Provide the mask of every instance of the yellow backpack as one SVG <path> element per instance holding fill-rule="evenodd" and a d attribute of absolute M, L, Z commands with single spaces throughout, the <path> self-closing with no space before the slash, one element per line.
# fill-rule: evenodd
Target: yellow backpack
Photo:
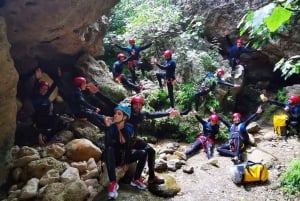
<path fill-rule="evenodd" d="M 238 184 L 254 182 L 266 182 L 268 179 L 269 174 L 266 165 L 262 164 L 263 163 L 258 163 L 250 161 L 247 162 L 242 164 L 236 165 L 230 169 L 231 174 L 231 178 L 234 183 Z"/>
<path fill-rule="evenodd" d="M 278 114 L 273 116 L 273 122 L 274 132 L 279 135 L 282 135 L 283 133 L 283 129 L 286 129 L 286 122 L 288 119 L 288 115 L 286 114 Z"/>

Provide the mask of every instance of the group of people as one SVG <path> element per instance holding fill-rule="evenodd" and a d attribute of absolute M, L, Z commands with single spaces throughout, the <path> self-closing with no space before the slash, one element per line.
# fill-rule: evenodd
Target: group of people
<path fill-rule="evenodd" d="M 73 79 L 74 89 L 70 95 L 69 100 L 71 111 L 75 118 L 85 118 L 105 132 L 105 149 L 103 154 L 107 169 L 110 182 L 108 190 L 108 194 L 109 198 L 114 199 L 118 197 L 118 182 L 116 177 L 115 168 L 121 166 L 125 172 L 128 168 L 128 163 L 137 162 L 135 174 L 130 184 L 140 189 L 144 189 L 147 187 L 141 175 L 145 165 L 147 162 L 149 173 L 148 184 L 162 184 L 165 180 L 155 175 L 154 167 L 155 163 L 155 150 L 146 142 L 138 137 L 138 125 L 142 123 L 145 119 L 151 119 L 172 116 L 185 115 L 192 110 L 192 103 L 186 112 L 178 112 L 175 108 L 173 86 L 175 82 L 175 75 L 176 63 L 172 56 L 173 52 L 170 50 L 166 50 L 163 55 L 166 58 L 164 64 L 159 64 L 157 59 L 152 59 L 152 63 L 156 65 L 165 72 L 160 72 L 156 74 L 160 86 L 162 89 L 162 78 L 166 81 L 172 110 L 165 112 L 149 112 L 141 110 L 145 103 L 143 97 L 137 95 L 132 98 L 130 106 L 115 103 L 106 99 L 104 100 L 114 107 L 113 113 L 113 118 L 101 114 L 100 109 L 90 104 L 86 99 L 84 91 L 88 90 L 97 95 L 97 87 L 87 82 L 86 78 L 78 76 Z M 219 68 L 213 73 L 208 73 L 201 82 L 201 88 L 194 95 L 195 110 L 193 112 L 196 118 L 203 125 L 203 130 L 201 134 L 195 141 L 189 149 L 184 152 L 185 159 L 201 149 L 204 149 L 211 164 L 215 165 L 218 161 L 213 158 L 213 151 L 215 142 L 219 136 L 219 121 L 223 122 L 230 133 L 229 141 L 216 149 L 219 155 L 230 156 L 235 163 L 243 161 L 243 151 L 244 147 L 251 144 L 246 128 L 248 124 L 263 111 L 260 105 L 256 112 L 243 121 L 241 113 L 234 113 L 232 116 L 232 123 L 227 121 L 220 115 L 211 108 L 211 115 L 207 121 L 203 120 L 198 114 L 199 104 L 200 97 L 207 94 L 215 88 L 217 84 L 221 84 L 236 88 L 240 87 L 240 85 L 230 83 L 223 80 L 224 68 Z M 50 110 L 51 104 L 49 100 L 49 96 L 56 84 L 51 85 L 45 81 L 40 81 L 41 74 L 41 70 L 37 68 L 36 73 L 39 86 L 38 94 L 34 94 L 32 103 L 35 109 L 35 116 L 38 126 L 41 130 L 39 136 L 39 143 L 42 145 L 52 140 L 56 131 L 60 128 L 56 116 L 51 114 Z M 122 52 L 117 55 L 118 61 L 115 62 L 112 70 L 114 79 L 129 87 L 138 93 L 142 90 L 141 86 L 135 85 L 136 79 L 135 69 L 138 64 L 140 51 L 150 47 L 153 43 L 140 47 L 135 45 L 135 40 L 130 38 L 128 47 L 122 47 L 113 42 L 115 46 L 128 53 L 128 58 Z M 300 99 L 298 95 L 294 95 L 289 98 L 289 103 L 282 103 L 264 98 L 263 101 L 281 106 L 291 115 L 288 124 L 296 125 L 299 134 L 299 120 L 300 112 L 299 105 Z M 122 65 L 127 62 L 133 80 L 129 80 L 123 73 Z M 236 65 L 240 54 L 232 55 L 232 67 Z M 238 44 L 232 51 L 237 51 L 242 50 Z M 47 125 L 43 125 L 46 121 Z M 51 130 L 47 130 L 50 126 Z"/>

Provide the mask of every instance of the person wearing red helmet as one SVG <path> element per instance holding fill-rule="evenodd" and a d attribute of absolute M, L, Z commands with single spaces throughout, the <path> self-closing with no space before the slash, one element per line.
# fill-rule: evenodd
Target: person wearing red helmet
<path fill-rule="evenodd" d="M 171 50 L 166 50 L 163 54 L 165 60 L 164 64 L 159 64 L 155 58 L 152 59 L 152 63 L 157 65 L 160 69 L 166 71 L 164 72 L 155 73 L 158 80 L 160 88 L 162 89 L 163 88 L 162 83 L 162 79 L 165 79 L 167 82 L 168 95 L 170 100 L 171 108 L 174 108 L 175 104 L 173 88 L 175 88 L 173 86 L 175 82 L 175 76 L 176 62 L 173 58 L 172 60 L 172 54 L 173 54 Z"/>
<path fill-rule="evenodd" d="M 204 78 L 197 82 L 201 85 L 201 88 L 197 91 L 195 92 L 194 97 L 195 110 L 198 111 L 200 103 L 200 100 L 201 96 L 205 96 L 206 95 L 211 91 L 213 91 L 216 87 L 217 84 L 223 85 L 236 88 L 238 88 L 241 86 L 238 84 L 233 84 L 222 79 L 222 77 L 225 73 L 224 68 L 218 68 L 215 72 L 215 73 L 210 72 L 206 74 Z M 192 109 L 192 102 L 187 109 L 180 113 L 183 115 L 185 115 L 189 113 Z"/>
<path fill-rule="evenodd" d="M 138 46 L 135 44 L 135 40 L 134 38 L 130 38 L 128 41 L 129 45 L 126 47 L 121 46 L 117 44 L 113 39 L 112 44 L 118 48 L 123 51 L 125 51 L 130 59 L 128 59 L 128 69 L 130 70 L 132 79 L 132 81 L 135 85 L 137 78 L 135 71 L 136 68 L 139 62 L 140 57 L 140 52 L 150 47 L 153 43 L 153 42 L 150 43 L 144 46 Z M 141 68 L 143 76 L 144 76 L 144 69 Z"/>
<path fill-rule="evenodd" d="M 229 53 L 229 58 L 228 56 L 230 67 L 231 65 L 231 76 L 234 77 L 235 71 L 236 66 L 240 63 L 240 56 L 244 53 L 250 53 L 255 52 L 258 50 L 250 48 L 245 48 L 243 45 L 243 39 L 239 37 L 234 45 L 229 37 L 229 32 L 227 31 L 226 30 L 225 35 L 226 39 L 229 46 L 230 46 Z"/>
<path fill-rule="evenodd" d="M 202 132 L 194 142 L 190 148 L 184 152 L 183 159 L 186 159 L 193 154 L 194 154 L 201 149 L 203 149 L 206 153 L 207 157 L 209 160 L 210 164 L 215 165 L 216 165 L 218 161 L 217 160 L 212 158 L 213 156 L 214 141 L 218 138 L 219 132 L 219 127 L 218 123 L 219 119 L 218 115 L 214 114 L 210 116 L 208 121 L 203 120 L 198 114 L 195 110 L 194 112 L 193 112 L 196 118 L 202 125 L 203 130 Z"/>
<path fill-rule="evenodd" d="M 300 98 L 298 95 L 294 94 L 291 94 L 288 99 L 288 103 L 286 103 L 270 99 L 264 96 L 261 96 L 262 101 L 266 103 L 273 104 L 284 108 L 284 110 L 288 115 L 288 119 L 286 122 L 288 132 L 290 129 L 290 127 L 294 127 L 296 130 L 298 137 L 300 134 L 300 108 L 299 104 L 300 102 Z M 285 140 L 287 140 L 288 134 L 289 133 L 286 133 L 282 134 L 285 135 Z"/>
<path fill-rule="evenodd" d="M 88 103 L 83 95 L 83 90 L 84 92 L 87 88 L 87 82 L 85 78 L 81 76 L 80 76 L 73 78 L 73 83 L 75 88 L 71 94 L 70 99 L 70 108 L 73 115 L 77 118 L 87 118 L 88 120 L 99 128 L 105 130 L 107 129 L 109 119 L 103 115 L 98 114 L 100 111 L 100 109 Z"/>
<path fill-rule="evenodd" d="M 125 59 L 125 55 L 123 53 L 119 53 L 117 56 L 118 60 L 114 63 L 112 71 L 114 80 L 115 80 L 122 83 L 123 85 L 127 86 L 133 90 L 137 93 L 140 93 L 142 89 L 142 86 L 135 85 L 133 82 L 129 81 L 129 80 L 123 73 L 123 64 L 129 60 L 131 56 Z"/>
<path fill-rule="evenodd" d="M 241 121 L 242 115 L 239 113 L 233 113 L 232 117 L 233 123 L 231 123 L 225 120 L 222 116 L 218 115 L 219 119 L 228 129 L 230 133 L 230 138 L 228 142 L 218 147 L 217 150 L 218 151 L 220 155 L 233 157 L 232 158 L 233 163 L 238 163 L 243 161 L 243 155 L 242 151 L 244 146 L 251 145 L 254 143 L 250 142 L 249 135 L 246 129 L 250 122 L 254 120 L 257 116 L 259 114 L 263 111 L 261 106 L 259 106 L 256 112 L 248 117 L 246 121 Z M 217 114 L 212 110 L 211 110 L 212 114 Z"/>
<path fill-rule="evenodd" d="M 35 92 L 32 96 L 31 101 L 32 99 L 32 104 L 34 108 L 34 113 L 32 117 L 35 124 L 36 129 L 38 133 L 38 142 L 40 145 L 44 145 L 52 140 L 56 137 L 55 134 L 63 128 L 63 123 L 59 116 L 53 113 L 53 107 L 52 103 L 49 98 L 53 91 L 56 89 L 56 85 L 54 81 L 51 86 L 46 80 L 41 80 L 42 76 L 42 71 L 39 67 L 35 71 L 36 80 L 35 84 L 35 88 L 38 88 L 38 92 Z M 56 141 L 59 140 L 58 136 Z"/>
<path fill-rule="evenodd" d="M 156 176 L 155 175 L 154 169 L 155 163 L 155 155 L 156 157 L 155 151 L 150 145 L 137 136 L 138 134 L 138 126 L 146 119 L 152 119 L 170 116 L 175 116 L 179 114 L 177 110 L 172 110 L 169 112 L 151 112 L 143 111 L 142 109 L 145 102 L 142 96 L 134 96 L 131 100 L 131 117 L 128 122 L 133 125 L 135 137 L 134 136 L 135 141 L 133 147 L 133 149 L 144 150 L 147 152 L 148 158 L 148 167 L 149 169 L 148 174 L 149 172 L 148 184 L 160 184 L 164 183 L 164 180 Z"/>

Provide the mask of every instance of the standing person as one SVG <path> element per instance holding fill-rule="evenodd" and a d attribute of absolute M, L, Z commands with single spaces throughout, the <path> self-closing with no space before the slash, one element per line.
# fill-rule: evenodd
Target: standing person
<path fill-rule="evenodd" d="M 119 60 L 114 63 L 112 73 L 113 71 L 113 76 L 115 80 L 120 82 L 124 85 L 127 86 L 132 89 L 137 93 L 140 93 L 142 89 L 142 85 L 138 86 L 128 80 L 126 76 L 123 73 L 123 64 L 128 61 L 129 57 L 125 60 L 125 55 L 121 53 L 120 52 L 117 56 L 118 59 Z"/>
<path fill-rule="evenodd" d="M 204 120 L 198 115 L 196 111 L 194 111 L 195 116 L 198 121 L 202 124 L 203 130 L 199 137 L 196 140 L 189 149 L 184 152 L 184 159 L 187 159 L 188 157 L 203 148 L 207 155 L 208 160 L 209 158 L 209 163 L 213 165 L 216 165 L 218 161 L 217 160 L 212 158 L 213 156 L 214 141 L 218 138 L 219 129 L 218 120 L 219 122 L 219 117 L 215 114 L 214 114 L 209 117 L 209 121 Z"/>
<path fill-rule="evenodd" d="M 138 125 L 142 123 L 146 118 L 149 119 L 159 118 L 167 116 L 174 116 L 178 115 L 178 111 L 174 110 L 173 110 L 169 112 L 154 112 L 150 113 L 145 111 L 141 111 L 144 104 L 144 99 L 140 96 L 136 96 L 131 99 L 131 119 L 130 117 L 129 122 L 133 125 L 135 133 L 134 140 L 133 149 L 141 150 L 145 150 L 147 154 L 148 158 L 148 163 L 149 173 L 148 184 L 163 184 L 164 180 L 156 176 L 155 175 L 154 167 L 155 165 L 155 158 L 156 154 L 154 149 L 147 143 L 141 139 L 137 137 L 137 135 Z"/>
<path fill-rule="evenodd" d="M 241 86 L 237 84 L 233 84 L 222 79 L 222 77 L 224 74 L 225 73 L 223 68 L 219 68 L 213 73 L 211 72 L 206 74 L 205 77 L 201 80 L 198 82 L 201 84 L 201 88 L 197 91 L 195 92 L 194 96 L 195 110 L 198 111 L 200 103 L 200 97 L 203 96 L 208 95 L 209 92 L 214 90 L 215 89 L 217 84 L 223 85 L 231 87 L 238 88 Z M 192 108 L 192 104 L 190 104 L 188 109 L 187 109 L 180 114 L 186 115 Z"/>
<path fill-rule="evenodd" d="M 82 92 L 83 91 L 87 89 L 87 83 L 85 78 L 78 76 L 80 77 L 76 77 L 73 79 L 73 83 L 75 87 L 74 91 L 71 94 L 70 101 L 70 105 L 71 111 L 75 117 L 80 118 L 87 118 L 91 123 L 95 124 L 98 128 L 103 129 L 107 129 L 107 122 L 106 124 L 107 119 L 108 118 L 103 115 L 98 114 L 100 111 L 100 109 L 88 103 L 85 99 Z"/>
<path fill-rule="evenodd" d="M 251 145 L 252 143 L 250 142 L 249 135 L 246 129 L 248 125 L 258 114 L 262 113 L 262 109 L 260 105 L 257 109 L 256 113 L 253 114 L 248 117 L 248 119 L 242 122 L 241 119 L 242 115 L 239 113 L 235 113 L 232 115 L 233 121 L 233 123 L 230 123 L 223 118 L 222 116 L 218 115 L 219 119 L 223 122 L 228 129 L 230 133 L 230 138 L 228 142 L 228 143 L 222 145 L 217 148 L 218 153 L 221 155 L 233 157 L 232 159 L 234 163 L 237 163 L 243 161 L 242 150 L 243 149 L 245 145 Z"/>
<path fill-rule="evenodd" d="M 300 97 L 297 95 L 291 95 L 290 97 L 289 95 L 288 103 L 285 103 L 274 100 L 268 99 L 267 97 L 263 96 L 261 96 L 262 101 L 265 102 L 279 106 L 284 108 L 284 110 L 288 115 L 288 120 L 286 121 L 286 125 L 294 127 L 296 130 L 298 136 L 300 133 L 300 107 L 299 105 L 300 101 Z M 286 138 L 287 140 L 287 133 L 285 133 Z"/>
<path fill-rule="evenodd" d="M 234 77 L 235 73 L 235 69 L 238 64 L 240 64 L 240 58 L 241 54 L 246 53 L 251 53 L 257 51 L 256 49 L 246 48 L 243 45 L 243 40 L 242 38 L 238 38 L 236 41 L 236 44 L 233 44 L 229 36 L 229 31 L 226 30 L 225 32 L 225 36 L 228 44 L 230 46 L 229 55 L 229 63 L 231 67 L 231 76 Z"/>
<path fill-rule="evenodd" d="M 136 68 L 140 58 L 140 52 L 150 47 L 153 43 L 153 42 L 150 43 L 144 46 L 139 46 L 135 45 L 135 40 L 134 38 L 130 38 L 128 41 L 129 45 L 126 47 L 121 46 L 116 43 L 117 42 L 113 40 L 112 43 L 114 45 L 121 50 L 127 52 L 128 56 L 130 58 L 128 61 L 128 69 L 130 70 L 132 78 L 132 82 L 135 84 L 137 77 L 135 72 L 135 68 Z M 144 70 L 142 69 L 141 68 L 142 72 L 142 73 L 144 77 Z"/>
<path fill-rule="evenodd" d="M 128 170 L 128 164 L 133 162 L 138 161 L 135 172 L 134 179 L 130 184 L 142 190 L 146 189 L 146 186 L 143 182 L 141 175 L 146 162 L 147 153 L 143 150 L 133 150 L 132 146 L 134 138 L 134 130 L 131 124 L 126 123 L 130 117 L 131 113 L 131 108 L 125 105 L 119 104 L 114 110 L 113 123 L 109 127 L 105 135 L 105 145 L 104 156 L 109 178 L 110 183 L 108 189 L 109 192 L 108 195 L 110 199 L 116 199 L 118 195 L 117 191 L 119 186 L 117 182 L 115 168 L 119 166 L 123 168 L 124 172 Z"/>
<path fill-rule="evenodd" d="M 174 59 L 172 59 L 172 54 L 173 54 L 171 50 L 166 50 L 163 55 L 165 57 L 165 61 L 164 64 L 159 64 L 157 60 L 158 59 L 153 58 L 152 61 L 152 63 L 157 65 L 160 69 L 166 71 L 164 72 L 155 73 L 158 80 L 160 88 L 162 89 L 163 88 L 162 83 L 162 79 L 164 79 L 167 81 L 168 95 L 170 100 L 171 108 L 174 108 L 175 104 L 174 97 L 173 86 L 175 83 L 175 75 L 176 63 Z"/>
<path fill-rule="evenodd" d="M 34 88 L 38 90 L 32 96 L 32 103 L 35 111 L 33 115 L 33 120 L 35 123 L 36 128 L 38 132 L 38 141 L 39 145 L 44 145 L 52 140 L 59 141 L 61 140 L 57 137 L 55 137 L 55 134 L 64 127 L 63 123 L 59 116 L 53 113 L 53 107 L 52 103 L 49 98 L 52 93 L 56 87 L 56 84 L 53 82 L 51 86 L 47 81 L 40 80 L 42 76 L 42 71 L 39 67 L 35 71 L 36 80 L 34 86 Z"/>

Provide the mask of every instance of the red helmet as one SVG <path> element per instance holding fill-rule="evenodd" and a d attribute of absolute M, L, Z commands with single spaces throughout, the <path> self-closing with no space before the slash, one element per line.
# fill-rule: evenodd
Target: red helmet
<path fill-rule="evenodd" d="M 45 86 L 49 88 L 50 86 L 50 84 L 46 81 L 40 81 L 40 87 L 41 87 Z"/>
<path fill-rule="evenodd" d="M 232 116 L 232 118 L 239 118 L 239 119 L 243 116 L 239 113 L 234 113 Z"/>
<path fill-rule="evenodd" d="M 134 96 L 131 100 L 131 105 L 135 103 L 139 103 L 143 105 L 144 105 L 144 101 L 143 97 L 139 96 Z"/>
<path fill-rule="evenodd" d="M 238 38 L 236 42 L 239 43 L 243 44 L 243 39 L 242 38 Z"/>
<path fill-rule="evenodd" d="M 222 68 L 218 68 L 217 71 L 216 71 L 218 76 L 221 76 L 225 74 L 224 69 Z"/>
<path fill-rule="evenodd" d="M 125 58 L 125 55 L 123 53 L 119 53 L 117 56 L 117 57 L 120 61 L 121 58 Z"/>
<path fill-rule="evenodd" d="M 86 83 L 86 79 L 83 77 L 75 77 L 73 80 L 73 84 L 78 87 L 81 86 L 82 83 Z"/>
<path fill-rule="evenodd" d="M 135 44 L 135 39 L 134 38 L 130 38 L 128 41 L 129 44 L 131 45 Z"/>
<path fill-rule="evenodd" d="M 171 57 L 172 55 L 172 51 L 170 50 L 166 50 L 163 55 L 166 57 Z"/>
<path fill-rule="evenodd" d="M 219 119 L 220 118 L 216 115 L 214 114 L 210 116 L 209 119 L 211 121 L 217 122 Z"/>
<path fill-rule="evenodd" d="M 300 102 L 300 97 L 296 95 L 292 95 L 289 97 L 289 101 L 292 103 L 290 104 L 296 104 Z"/>

